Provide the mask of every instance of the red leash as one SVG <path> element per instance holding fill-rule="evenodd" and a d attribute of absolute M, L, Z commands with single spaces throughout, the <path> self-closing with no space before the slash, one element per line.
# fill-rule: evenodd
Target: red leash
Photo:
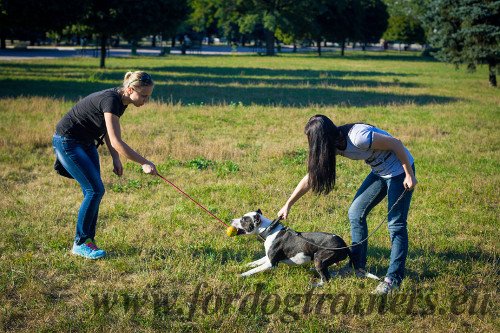
<path fill-rule="evenodd" d="M 177 186 L 170 181 L 165 178 L 159 174 L 157 174 L 159 177 L 176 189 L 176 190 L 184 195 L 192 201 L 197 205 L 204 210 L 210 215 L 218 221 L 223 224 L 227 227 L 229 227 L 229 225 L 224 222 L 219 218 L 212 213 L 210 211 L 200 204 L 190 196 Z"/>

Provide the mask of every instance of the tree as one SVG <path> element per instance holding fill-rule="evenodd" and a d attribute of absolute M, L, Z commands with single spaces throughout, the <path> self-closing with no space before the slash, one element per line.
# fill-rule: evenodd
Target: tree
<path fill-rule="evenodd" d="M 416 43 L 425 44 L 426 41 L 425 32 L 419 20 L 412 16 L 396 14 L 390 17 L 388 23 L 388 28 L 385 32 L 383 36 L 385 40 L 390 41 L 397 42 L 405 44 L 409 44 Z"/>
<path fill-rule="evenodd" d="M 425 44 L 427 41 L 426 32 L 423 27 L 423 17 L 427 9 L 427 2 L 431 0 L 384 0 L 387 6 L 388 12 L 389 14 L 388 27 L 383 36 L 384 39 L 388 41 L 397 41 L 401 43 L 408 44 L 414 43 Z"/>
<path fill-rule="evenodd" d="M 9 21 L 10 18 L 7 11 L 7 0 L 0 0 L 0 49 L 6 49 L 6 38 L 8 37 L 9 33 L 10 22 Z"/>
<path fill-rule="evenodd" d="M 387 5 L 380 0 L 361 0 L 362 16 L 360 30 L 360 40 L 363 45 L 363 51 L 367 45 L 365 44 L 378 42 L 387 28 L 389 15 L 387 9 Z"/>
<path fill-rule="evenodd" d="M 299 6 L 302 1 L 292 0 L 219 0 L 209 1 L 210 5 L 202 6 L 207 2 L 204 0 L 192 0 L 191 5 L 193 9 L 192 19 L 196 22 L 201 22 L 206 27 L 216 19 L 219 28 L 230 40 L 235 39 L 237 36 L 257 34 L 262 30 L 266 44 L 266 55 L 274 55 L 275 37 L 276 32 L 283 23 L 287 15 Z M 213 12 L 213 18 L 210 16 Z"/>
<path fill-rule="evenodd" d="M 316 43 L 318 55 L 321 56 L 321 45 L 323 41 L 345 41 L 347 35 L 352 38 L 358 19 L 357 15 L 351 11 L 354 2 L 359 3 L 359 0 L 305 0 L 300 2 L 301 6 L 283 16 L 282 22 L 278 29 L 279 35 L 289 39 L 309 39 Z"/>
<path fill-rule="evenodd" d="M 178 29 L 188 17 L 190 9 L 186 0 L 154 0 L 151 2 L 152 16 L 152 22 L 150 28 L 152 34 L 157 34 L 161 35 L 164 41 L 169 35 L 174 39 Z"/>
<path fill-rule="evenodd" d="M 218 19 L 216 16 L 217 8 L 217 1 L 211 0 L 190 0 L 189 5 L 191 12 L 189 16 L 188 23 L 192 26 L 194 31 L 199 32 L 203 32 L 205 36 L 210 38 L 214 35 L 218 33 Z"/>
<path fill-rule="evenodd" d="M 464 63 L 470 71 L 475 71 L 477 66 L 481 64 L 487 64 L 489 68 L 489 82 L 491 86 L 497 86 L 496 74 L 498 70 L 497 66 L 500 59 L 500 1 L 488 0 L 433 0 L 430 4 L 430 9 L 426 17 L 426 21 L 432 31 L 431 42 L 433 46 L 440 49 L 435 55 L 438 59 L 454 64 L 457 68 Z"/>
<path fill-rule="evenodd" d="M 349 40 L 359 40 L 361 35 L 360 29 L 362 16 L 359 14 L 362 12 L 360 0 L 321 0 L 317 20 L 319 25 L 319 29 L 321 37 L 333 42 L 338 42 L 341 46 L 341 54 L 343 57 L 346 43 Z M 318 38 L 318 45 L 320 40 Z"/>
<path fill-rule="evenodd" d="M 97 34 L 100 44 L 100 68 L 105 68 L 106 48 L 108 40 L 111 35 L 119 33 L 122 27 L 123 21 L 120 15 L 124 6 L 131 5 L 132 2 L 125 3 L 124 0 L 87 0 L 85 8 L 80 23 L 88 27 L 91 32 Z"/>
<path fill-rule="evenodd" d="M 316 5 L 318 1 L 314 0 L 302 0 L 295 7 L 284 15 L 282 15 L 278 26 L 275 32 L 277 38 L 285 43 L 294 45 L 294 53 L 296 50 L 296 46 L 297 40 L 308 39 L 314 39 L 312 38 L 318 34 L 314 32 L 318 28 L 314 20 L 317 13 L 317 7 Z"/>
<path fill-rule="evenodd" d="M 82 10 L 83 6 L 83 0 L 75 0 L 71 1 L 61 0 L 49 0 L 45 1 L 29 0 L 18 1 L 12 0 L 0 0 L 0 28 L 1 48 L 6 48 L 5 42 L 6 38 L 16 38 L 25 40 L 29 40 L 33 44 L 39 39 L 45 38 L 45 33 L 49 31 L 60 31 L 66 26 L 77 21 L 79 14 Z"/>
<path fill-rule="evenodd" d="M 264 36 L 266 44 L 266 55 L 271 56 L 275 54 L 275 32 L 278 27 L 278 23 L 281 19 L 281 15 L 286 11 L 287 7 L 294 5 L 296 1 L 290 0 L 249 0 L 245 1 L 239 1 L 238 9 L 241 16 L 238 21 L 238 24 L 242 33 L 247 33 L 251 32 L 249 27 L 261 25 L 264 29 Z"/>

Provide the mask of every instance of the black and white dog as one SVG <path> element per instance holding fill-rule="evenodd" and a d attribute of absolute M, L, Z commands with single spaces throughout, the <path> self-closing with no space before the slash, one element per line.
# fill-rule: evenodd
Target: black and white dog
<path fill-rule="evenodd" d="M 293 265 L 300 265 L 309 262 L 313 260 L 316 271 L 320 274 L 321 282 L 315 286 L 320 286 L 330 279 L 329 266 L 337 263 L 347 258 L 351 258 L 351 253 L 343 239 L 336 235 L 328 233 L 316 232 L 298 233 L 285 227 L 281 224 L 264 217 L 260 209 L 254 212 L 250 212 L 238 219 L 233 219 L 231 225 L 239 230 L 237 235 L 247 235 L 251 234 L 260 236 L 264 241 L 265 253 L 267 254 L 262 258 L 245 265 L 254 268 L 240 275 L 244 277 L 276 267 L 281 262 Z"/>

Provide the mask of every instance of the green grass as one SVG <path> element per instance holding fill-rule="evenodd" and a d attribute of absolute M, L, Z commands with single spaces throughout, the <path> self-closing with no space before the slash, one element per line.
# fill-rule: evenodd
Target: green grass
<path fill-rule="evenodd" d="M 107 59 L 107 70 L 96 69 L 96 59 L 0 61 L 0 330 L 32 332 L 73 331 L 270 331 L 325 332 L 378 331 L 391 332 L 428 331 L 498 331 L 498 281 L 500 170 L 500 90 L 488 87 L 486 67 L 473 74 L 411 54 L 385 53 L 355 53 L 345 56 L 282 55 L 272 58 L 252 56 L 182 56 Z M 262 255 L 262 244 L 254 238 L 227 238 L 224 227 L 159 179 L 142 174 L 138 166 L 126 160 L 123 178 L 114 177 L 109 153 L 100 147 L 102 175 L 107 192 L 101 205 L 97 234 L 98 243 L 110 253 L 108 259 L 92 262 L 69 255 L 82 194 L 77 183 L 54 174 L 51 138 L 56 123 L 77 99 L 99 89 L 119 85 L 125 71 L 138 69 L 149 71 L 157 82 L 153 101 L 142 108 L 129 108 L 121 120 L 124 140 L 157 164 L 161 173 L 226 221 L 260 207 L 267 217 L 274 217 L 306 170 L 307 143 L 302 129 L 312 114 L 325 113 L 338 124 L 361 121 L 377 125 L 403 140 L 416 159 L 418 184 L 409 217 L 410 247 L 407 264 L 407 277 L 398 296 L 387 299 L 386 307 L 370 302 L 369 293 L 377 283 L 352 279 L 334 280 L 321 289 L 309 289 L 317 277 L 306 267 L 281 266 L 273 271 L 240 279 L 244 264 Z M 370 169 L 363 163 L 340 158 L 336 191 L 323 198 L 307 194 L 293 207 L 287 225 L 299 231 L 331 231 L 350 241 L 347 210 L 355 192 Z M 388 266 L 390 239 L 384 226 L 369 240 L 368 267 L 371 272 L 382 276 Z M 385 218 L 385 203 L 374 209 L 368 222 L 370 230 Z M 252 312 L 253 293 L 262 293 Z M 106 294 L 109 300 L 108 308 L 101 303 Z M 198 301 L 191 300 L 200 286 Z"/>

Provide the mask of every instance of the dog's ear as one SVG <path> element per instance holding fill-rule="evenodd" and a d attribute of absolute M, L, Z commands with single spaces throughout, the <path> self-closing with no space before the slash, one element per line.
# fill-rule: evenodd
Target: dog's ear
<path fill-rule="evenodd" d="M 255 215 L 254 218 L 255 225 L 258 226 L 260 225 L 262 221 L 261 218 L 261 213 L 259 213 Z"/>
<path fill-rule="evenodd" d="M 262 215 L 262 212 L 260 208 L 256 211 L 259 215 Z"/>

